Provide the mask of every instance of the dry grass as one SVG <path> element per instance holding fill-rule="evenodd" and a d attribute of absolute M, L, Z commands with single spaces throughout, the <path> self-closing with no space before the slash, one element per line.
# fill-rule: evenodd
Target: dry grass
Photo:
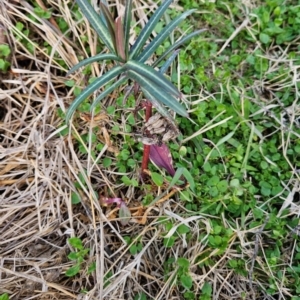
<path fill-rule="evenodd" d="M 104 194 L 109 190 L 113 193 L 120 188 L 115 182 L 116 172 L 100 169 L 89 154 L 85 156 L 79 153 L 73 136 L 60 136 L 59 131 L 65 129 L 57 115 L 58 107 L 65 111 L 73 96 L 72 90 L 65 86 L 67 68 L 62 68 L 59 63 L 60 58 L 70 67 L 77 63 L 79 56 L 87 57 L 84 44 L 79 45 L 82 35 L 87 35 L 92 54 L 96 54 L 96 37 L 87 22 L 84 26 L 76 23 L 65 1 L 48 1 L 47 7 L 51 7 L 69 23 L 73 40 L 62 35 L 54 19 L 30 19 L 27 14 L 33 14 L 33 8 L 25 1 L 5 1 L 1 2 L 0 23 L 8 34 L 7 43 L 13 48 L 11 73 L 2 76 L 0 83 L 0 254 L 0 294 L 6 292 L 14 299 L 133 299 L 137 293 L 143 292 L 153 299 L 183 299 L 182 292 L 174 282 L 176 267 L 166 278 L 164 263 L 171 257 L 185 257 L 191 262 L 190 272 L 195 284 L 195 294 L 199 294 L 205 282 L 210 282 L 214 290 L 214 299 L 241 299 L 241 293 L 246 292 L 246 299 L 255 299 L 260 284 L 256 280 L 250 281 L 236 275 L 227 265 L 228 260 L 241 257 L 249 261 L 249 273 L 256 248 L 260 243 L 258 227 L 251 232 L 235 228 L 226 252 L 220 256 L 218 262 L 212 267 L 204 266 L 196 259 L 208 251 L 205 242 L 198 237 L 202 234 L 207 236 L 211 230 L 208 215 L 194 216 L 176 201 L 176 196 L 153 208 L 144 226 L 133 221 L 124 227 L 120 226 L 113 214 L 109 215 L 110 211 L 102 208 L 93 190 L 97 185 L 99 194 Z M 81 237 L 86 247 L 91 249 L 90 256 L 79 277 L 69 278 L 64 273 L 73 264 L 66 258 L 71 249 L 66 239 L 73 236 Z M 190 227 L 192 237 L 187 240 L 184 235 L 170 250 L 163 247 L 163 236 L 166 232 L 164 225 L 159 223 L 161 215 L 172 221 L 174 228 L 182 223 Z M 115 155 L 126 141 L 122 138 L 113 144 L 107 131 L 103 130 L 99 138 L 106 143 L 105 149 L 100 153 L 99 158 Z M 82 206 L 71 206 L 71 192 L 75 190 L 74 183 L 86 169 L 86 185 L 82 187 Z M 124 236 L 129 236 L 140 239 L 143 245 L 142 251 L 135 255 L 131 255 Z M 83 116 L 72 129 L 79 136 L 90 131 L 92 126 Z M 128 188 L 125 195 L 131 206 L 138 205 L 139 199 L 134 188 Z M 16 32 L 15 24 L 22 21 L 35 38 L 30 39 L 20 32 Z M 148 3 L 136 2 L 137 15 L 142 25 L 147 21 L 142 9 Z M 86 78 L 80 72 L 72 77 L 80 87 L 86 85 Z M 93 65 L 93 76 L 100 76 L 107 66 Z M 87 265 L 93 261 L 97 263 L 96 273 L 87 275 Z M 24 40 L 36 45 L 33 54 L 24 46 Z M 106 129 L 116 124 L 104 116 Z M 46 52 L 44 42 L 48 43 L 53 49 L 51 53 Z M 125 118 L 118 123 L 121 129 L 125 126 Z M 230 228 L 229 223 L 224 218 L 223 227 Z M 217 252 L 211 252 L 205 260 L 215 256 Z M 109 98 L 103 105 L 108 105 L 115 99 Z M 86 295 L 80 294 L 82 288 L 89 291 Z M 104 282 L 106 274 L 110 274 L 109 281 Z M 270 87 L 273 82 L 260 82 Z M 235 250 L 239 243 L 242 254 Z M 250 221 L 253 215 L 248 215 L 245 220 Z M 121 4 L 117 3 L 118 10 L 122 10 Z M 264 270 L 265 274 L 271 275 L 269 270 Z M 237 228 L 241 226 L 237 220 Z"/>

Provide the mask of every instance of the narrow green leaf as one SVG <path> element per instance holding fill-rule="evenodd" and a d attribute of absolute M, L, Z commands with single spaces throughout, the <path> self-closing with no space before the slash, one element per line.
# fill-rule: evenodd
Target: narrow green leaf
<path fill-rule="evenodd" d="M 67 76 L 74 72 L 80 68 L 84 66 L 98 61 L 109 60 L 113 60 L 117 61 L 122 62 L 122 59 L 114 54 L 107 53 L 103 54 L 101 53 L 94 56 L 88 58 L 81 61 L 70 69 L 66 75 Z"/>
<path fill-rule="evenodd" d="M 175 237 L 173 236 L 169 237 L 171 238 L 164 238 L 163 240 L 163 244 L 166 248 L 170 248 L 174 245 L 175 241 Z"/>
<path fill-rule="evenodd" d="M 142 53 L 138 56 L 137 60 L 141 62 L 145 62 L 156 50 L 170 34 L 178 25 L 181 22 L 189 15 L 193 13 L 196 9 L 192 9 L 185 12 L 176 18 L 171 22 L 150 42 Z"/>
<path fill-rule="evenodd" d="M 143 77 L 139 74 L 133 71 L 128 71 L 128 76 L 133 80 L 137 82 L 141 87 L 141 88 L 146 90 L 150 95 L 152 99 L 152 97 L 158 101 L 163 103 L 171 109 L 178 113 L 179 114 L 184 117 L 188 117 L 188 114 L 183 106 L 172 96 L 168 94 L 163 91 L 161 91 L 161 88 L 151 81 L 146 78 Z"/>
<path fill-rule="evenodd" d="M 73 205 L 77 204 L 81 202 L 81 198 L 79 194 L 75 192 L 72 192 L 71 195 L 71 202 Z"/>
<path fill-rule="evenodd" d="M 124 38 L 125 52 L 126 58 L 128 58 L 129 48 L 130 29 L 131 27 L 132 8 L 132 0 L 126 0 L 125 3 L 125 7 L 124 26 Z"/>
<path fill-rule="evenodd" d="M 163 182 L 163 176 L 160 174 L 156 172 L 151 172 L 151 178 L 156 185 L 158 186 L 162 186 Z"/>
<path fill-rule="evenodd" d="M 113 42 L 115 51 L 116 51 L 116 47 L 115 38 L 116 40 L 115 33 L 115 26 L 114 19 L 108 8 L 104 3 L 100 1 L 100 5 L 101 11 L 102 11 L 105 18 L 108 30 L 110 34 L 110 36 Z"/>
<path fill-rule="evenodd" d="M 206 31 L 206 29 L 202 29 L 191 33 L 184 37 L 179 40 L 172 45 L 156 60 L 152 66 L 154 67 L 158 65 L 163 59 L 173 51 L 179 47 L 183 44 L 187 42 L 195 36 L 205 31 Z"/>
<path fill-rule="evenodd" d="M 83 91 L 73 102 L 70 106 L 66 114 L 66 123 L 68 123 L 71 117 L 79 105 L 88 97 L 94 92 L 98 89 L 123 72 L 124 68 L 120 66 L 116 66 L 96 80 L 85 89 Z"/>
<path fill-rule="evenodd" d="M 114 48 L 113 44 L 112 39 L 107 28 L 99 16 L 89 2 L 85 0 L 76 0 L 76 2 L 80 8 L 82 12 L 95 30 L 101 39 L 111 52 L 114 53 Z"/>
<path fill-rule="evenodd" d="M 69 268 L 66 272 L 65 275 L 69 277 L 72 277 L 79 273 L 80 269 L 80 265 L 78 264 L 74 266 Z"/>
<path fill-rule="evenodd" d="M 136 61 L 128 61 L 124 66 L 126 69 L 131 70 L 148 79 L 153 82 L 160 87 L 166 92 L 168 92 L 178 97 L 182 96 L 181 95 L 181 94 L 175 86 L 160 73 L 151 67 L 149 66 Z"/>
<path fill-rule="evenodd" d="M 7 293 L 3 293 L 5 294 L 0 295 L 0 300 L 9 300 L 9 295 Z"/>
<path fill-rule="evenodd" d="M 102 21 L 107 28 L 107 23 L 106 19 L 102 10 L 100 8 L 100 14 L 99 14 Z M 105 4 L 107 7 L 108 5 L 108 4 L 106 0 L 101 0 L 101 2 Z"/>
<path fill-rule="evenodd" d="M 71 246 L 79 250 L 83 249 L 83 245 L 81 239 L 76 237 L 71 237 L 73 238 L 69 238 L 68 241 Z"/>
<path fill-rule="evenodd" d="M 126 58 L 125 54 L 124 39 L 124 31 L 121 17 L 118 17 L 115 22 L 115 30 L 116 28 L 115 36 L 116 42 L 115 40 L 116 46 L 116 50 L 118 54 L 118 56 L 122 58 L 124 61 Z"/>
<path fill-rule="evenodd" d="M 193 284 L 193 280 L 192 280 L 191 276 L 187 275 L 188 274 L 183 274 L 182 276 L 181 274 L 180 281 L 181 283 L 184 288 L 188 289 L 188 290 L 192 288 Z"/>
<path fill-rule="evenodd" d="M 183 175 L 186 179 L 187 181 L 190 185 L 190 187 L 193 192 L 195 192 L 195 184 L 194 179 L 190 172 L 185 168 L 183 168 Z"/>
<path fill-rule="evenodd" d="M 160 69 L 159 72 L 162 74 L 164 74 L 171 64 L 173 62 L 180 51 L 180 49 L 177 50 L 172 53 L 172 54 L 166 61 Z"/>
<path fill-rule="evenodd" d="M 173 177 L 171 183 L 170 181 L 170 186 L 169 184 L 168 189 L 170 189 L 177 183 L 181 176 L 183 172 L 183 168 L 181 167 L 177 169 L 176 172 Z"/>
<path fill-rule="evenodd" d="M 91 111 L 95 108 L 98 103 L 108 95 L 116 89 L 122 84 L 129 79 L 125 78 L 127 77 L 123 77 L 121 78 L 110 86 L 110 87 L 106 89 L 99 95 L 97 97 L 94 101 L 91 106 Z"/>
<path fill-rule="evenodd" d="M 139 53 L 141 49 L 145 44 L 161 17 L 172 2 L 174 0 L 165 0 L 161 5 L 155 12 L 150 19 L 141 32 L 138 38 L 134 44 L 130 52 L 129 58 L 131 59 L 136 57 Z"/>

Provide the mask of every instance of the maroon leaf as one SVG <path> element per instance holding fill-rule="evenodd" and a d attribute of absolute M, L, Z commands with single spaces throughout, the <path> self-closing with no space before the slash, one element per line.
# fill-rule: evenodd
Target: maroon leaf
<path fill-rule="evenodd" d="M 109 198 L 101 196 L 100 197 L 100 201 L 102 205 L 110 205 L 116 203 L 119 208 L 124 201 L 120 198 Z"/>
<path fill-rule="evenodd" d="M 129 221 L 131 217 L 131 215 L 130 211 L 125 202 L 122 198 L 109 198 L 102 196 L 100 196 L 100 203 L 105 206 L 114 204 L 115 202 L 119 208 L 119 215 L 121 224 L 125 226 Z"/>
<path fill-rule="evenodd" d="M 160 145 L 162 146 L 156 145 L 150 145 L 150 157 L 151 161 L 159 167 L 163 168 L 172 176 L 174 176 L 175 172 L 173 165 L 172 157 L 169 148 L 164 144 Z"/>
<path fill-rule="evenodd" d="M 124 31 L 121 17 L 119 16 L 115 21 L 115 26 L 116 30 L 115 34 L 116 42 L 115 40 L 118 56 L 120 57 L 124 60 L 126 60 L 124 42 Z"/>

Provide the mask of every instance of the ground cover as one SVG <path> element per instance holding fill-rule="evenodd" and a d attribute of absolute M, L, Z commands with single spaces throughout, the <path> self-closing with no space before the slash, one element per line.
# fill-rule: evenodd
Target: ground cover
<path fill-rule="evenodd" d="M 140 111 L 134 119 L 135 99 L 131 96 L 123 104 L 125 89 L 121 88 L 100 102 L 93 121 L 90 114 L 91 97 L 81 104 L 69 125 L 65 121 L 65 113 L 72 102 L 88 84 L 111 68 L 110 63 L 93 64 L 67 77 L 68 70 L 83 59 L 103 51 L 103 45 L 88 22 L 82 20 L 82 15 L 75 2 L 49 1 L 2 1 L 0 18 L 0 221 L 0 299 L 154 299 L 300 299 L 299 274 L 300 245 L 298 232 L 299 198 L 299 156 L 300 152 L 299 127 L 299 48 L 300 8 L 297 1 L 180 1 L 172 6 L 155 29 L 156 34 L 181 11 L 197 9 L 155 53 L 160 56 L 168 46 L 193 27 L 197 29 L 207 28 L 207 32 L 195 38 L 180 51 L 168 74 L 172 81 L 187 97 L 186 107 L 191 120 L 176 115 L 176 121 L 182 134 L 177 141 L 169 143 L 175 167 L 188 170 L 195 183 L 195 187 L 168 188 L 172 179 L 162 169 L 149 165 L 151 175 L 143 184 L 139 180 L 143 146 L 136 136 L 143 128 L 144 111 Z M 134 19 L 130 37 L 132 43 L 158 5 L 154 2 L 134 1 Z M 102 205 L 106 197 L 124 200 L 132 215 L 129 222 L 120 223 L 117 205 Z M 122 3 L 109 3 L 115 13 L 121 14 L 124 8 Z"/>

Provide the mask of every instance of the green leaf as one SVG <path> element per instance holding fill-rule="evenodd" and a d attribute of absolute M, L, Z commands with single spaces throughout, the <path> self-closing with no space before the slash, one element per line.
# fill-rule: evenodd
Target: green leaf
<path fill-rule="evenodd" d="M 76 1 L 82 12 L 95 30 L 101 39 L 107 47 L 112 53 L 115 53 L 113 44 L 112 39 L 109 33 L 108 29 L 103 22 L 89 2 L 86 0 L 76 0 Z"/>
<path fill-rule="evenodd" d="M 172 2 L 174 0 L 165 0 L 161 5 L 154 13 L 151 17 L 150 19 L 141 32 L 135 43 L 130 51 L 129 58 L 132 59 L 139 55 L 139 53 L 142 48 L 145 44 L 147 40 L 150 36 L 155 27 L 159 21 L 161 17 Z"/>
<path fill-rule="evenodd" d="M 74 192 L 72 192 L 71 195 L 71 202 L 73 205 L 77 204 L 81 202 L 81 198 L 78 193 Z"/>
<path fill-rule="evenodd" d="M 142 293 L 141 294 L 137 294 L 134 298 L 134 300 L 147 300 L 147 298 L 146 294 Z"/>
<path fill-rule="evenodd" d="M 213 176 L 205 183 L 209 186 L 216 186 L 217 184 L 220 180 L 220 178 L 216 175 Z"/>
<path fill-rule="evenodd" d="M 66 86 L 69 87 L 73 87 L 75 85 L 75 81 L 73 80 L 67 80 L 65 83 Z"/>
<path fill-rule="evenodd" d="M 176 237 L 172 236 L 168 238 L 164 238 L 163 243 L 166 248 L 170 248 L 174 245 L 175 241 L 175 238 Z"/>
<path fill-rule="evenodd" d="M 67 259 L 73 260 L 77 260 L 78 258 L 78 252 L 70 252 L 67 257 L 69 258 Z"/>
<path fill-rule="evenodd" d="M 270 41 L 270 36 L 264 33 L 260 33 L 259 37 L 260 41 L 264 44 L 268 44 Z"/>
<path fill-rule="evenodd" d="M 168 189 L 172 188 L 178 181 L 180 178 L 183 172 L 184 167 L 183 169 L 183 167 L 179 168 L 178 168 L 175 173 L 169 186 Z"/>
<path fill-rule="evenodd" d="M 88 269 L 87 273 L 90 274 L 96 270 L 96 262 L 93 262 L 88 268 Z"/>
<path fill-rule="evenodd" d="M 178 266 L 186 270 L 188 270 L 188 269 L 190 265 L 190 263 L 188 259 L 181 257 L 180 256 L 177 260 L 177 262 Z"/>
<path fill-rule="evenodd" d="M 131 25 L 132 7 L 132 0 L 126 0 L 125 2 L 125 6 L 124 25 L 124 38 L 125 54 L 126 58 L 128 58 L 129 46 L 130 31 Z"/>
<path fill-rule="evenodd" d="M 83 248 L 82 242 L 80 238 L 74 237 L 68 239 L 68 243 L 73 247 L 79 250 L 82 250 Z"/>
<path fill-rule="evenodd" d="M 68 123 L 71 117 L 79 105 L 89 96 L 98 89 L 100 88 L 112 79 L 119 75 L 123 71 L 123 67 L 119 66 L 116 66 L 96 80 L 85 89 L 83 91 L 72 103 L 68 110 L 66 114 L 66 123 Z"/>
<path fill-rule="evenodd" d="M 8 68 L 10 67 L 10 63 L 7 61 L 1 58 L 0 59 L 0 70 L 5 71 L 3 72 L 7 72 Z"/>
<path fill-rule="evenodd" d="M 160 174 L 155 172 L 151 172 L 151 178 L 156 185 L 158 186 L 162 186 L 163 182 L 163 176 Z"/>
<path fill-rule="evenodd" d="M 96 62 L 106 60 L 113 60 L 117 61 L 122 62 L 122 59 L 114 54 L 107 53 L 103 54 L 101 53 L 94 56 L 88 58 L 81 61 L 70 69 L 66 75 L 67 76 L 74 72 L 80 68 L 86 65 Z"/>
<path fill-rule="evenodd" d="M 228 188 L 228 184 L 227 180 L 223 180 L 217 183 L 217 187 L 218 191 L 222 192 L 226 192 Z"/>
<path fill-rule="evenodd" d="M 10 47 L 8 45 L 4 44 L 0 44 L 0 57 L 4 57 L 4 58 L 9 56 L 11 52 Z"/>
<path fill-rule="evenodd" d="M 169 47 L 152 65 L 154 67 L 158 65 L 161 61 L 173 51 L 178 48 L 183 44 L 187 42 L 195 36 L 205 31 L 206 31 L 206 29 L 202 29 L 191 33 L 184 37 L 179 40 Z"/>
<path fill-rule="evenodd" d="M 191 190 L 194 191 L 195 191 L 195 185 L 194 178 L 189 171 L 185 168 L 183 168 L 183 175 L 189 183 L 190 185 Z"/>
<path fill-rule="evenodd" d="M 182 224 L 178 226 L 177 231 L 179 234 L 185 234 L 190 232 L 190 228 L 186 225 L 184 224 Z"/>
<path fill-rule="evenodd" d="M 192 9 L 185 12 L 176 18 L 171 22 L 152 40 L 138 57 L 137 60 L 141 62 L 145 62 L 156 50 L 170 34 L 177 26 L 177 25 L 185 19 L 188 15 L 192 14 L 195 10 L 196 9 Z"/>
<path fill-rule="evenodd" d="M 9 295 L 7 293 L 3 293 L 5 294 L 0 295 L 0 300 L 9 300 Z"/>
<path fill-rule="evenodd" d="M 135 72 L 151 81 L 162 88 L 163 90 L 172 94 L 178 97 L 181 95 L 177 88 L 168 80 L 160 73 L 151 67 L 147 65 L 140 63 L 136 61 L 129 61 L 123 66 L 127 69 Z"/>
<path fill-rule="evenodd" d="M 238 179 L 232 179 L 230 182 L 230 186 L 233 187 L 239 187 L 240 185 L 240 183 Z"/>
<path fill-rule="evenodd" d="M 184 107 L 172 96 L 168 94 L 163 91 L 161 91 L 161 88 L 146 78 L 141 77 L 139 74 L 133 71 L 129 71 L 128 74 L 129 77 L 134 80 L 141 86 L 142 90 L 146 90 L 150 95 L 152 99 L 152 96 L 154 99 L 163 103 L 170 108 L 176 112 L 180 115 L 184 117 L 188 117 L 188 115 Z"/>
<path fill-rule="evenodd" d="M 79 273 L 80 269 L 80 265 L 78 264 L 70 268 L 66 271 L 65 275 L 69 277 L 72 277 Z"/>
<path fill-rule="evenodd" d="M 181 275 L 180 277 L 180 281 L 183 287 L 187 289 L 191 289 L 193 284 L 193 282 L 191 276 L 187 275 L 183 274 L 185 275 Z"/>
<path fill-rule="evenodd" d="M 103 160 L 103 167 L 107 168 L 108 167 L 112 164 L 112 162 L 111 158 L 107 157 L 106 156 Z"/>
<path fill-rule="evenodd" d="M 179 49 L 175 51 L 172 54 L 166 61 L 160 69 L 159 72 L 162 74 L 164 74 L 171 64 L 173 62 L 180 51 Z"/>
<path fill-rule="evenodd" d="M 129 249 L 129 251 L 131 254 L 132 255 L 136 255 L 138 251 L 137 247 L 134 243 Z"/>
<path fill-rule="evenodd" d="M 127 81 L 127 78 L 125 77 L 123 77 L 121 78 L 115 82 L 108 88 L 103 91 L 100 95 L 98 95 L 94 101 L 91 106 L 91 111 L 96 107 L 98 103 L 108 95 L 115 90 L 122 84 L 126 81 Z"/>
<path fill-rule="evenodd" d="M 34 10 L 34 12 L 38 17 L 47 19 L 51 18 L 51 11 L 47 11 L 40 7 L 35 7 Z"/>
<path fill-rule="evenodd" d="M 124 175 L 121 177 L 122 182 L 126 185 L 128 186 L 132 185 L 132 181 L 131 180 L 128 176 Z"/>
<path fill-rule="evenodd" d="M 205 282 L 201 290 L 203 294 L 210 296 L 211 296 L 212 292 L 212 288 L 210 283 L 206 282 Z"/>

